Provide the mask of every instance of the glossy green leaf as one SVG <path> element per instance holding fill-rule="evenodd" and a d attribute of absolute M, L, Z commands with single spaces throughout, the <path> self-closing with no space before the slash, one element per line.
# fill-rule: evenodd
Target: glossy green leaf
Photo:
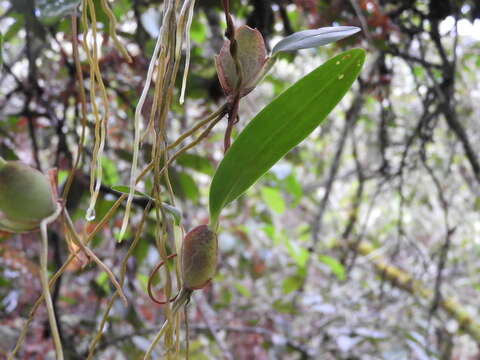
<path fill-rule="evenodd" d="M 210 190 L 210 214 L 212 224 L 216 224 L 221 211 L 224 207 L 246 191 L 253 184 L 281 158 L 310 134 L 325 118 L 333 109 L 343 97 L 359 74 L 365 59 L 365 51 L 361 49 L 352 49 L 332 58 L 297 82 L 269 104 L 248 124 L 235 141 L 220 164 L 213 178 Z"/>

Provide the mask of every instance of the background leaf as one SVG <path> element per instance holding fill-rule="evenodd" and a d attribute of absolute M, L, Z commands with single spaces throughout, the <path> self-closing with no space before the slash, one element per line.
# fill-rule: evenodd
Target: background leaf
<path fill-rule="evenodd" d="M 278 189 L 271 187 L 263 187 L 261 190 L 261 195 L 263 200 L 268 206 L 271 210 L 279 214 L 280 214 L 284 213 L 285 209 L 285 203 Z"/>
<path fill-rule="evenodd" d="M 345 278 L 345 270 L 343 265 L 334 258 L 327 255 L 319 255 L 318 259 L 323 263 L 328 266 L 332 273 L 340 280 L 344 280 Z"/>
<path fill-rule="evenodd" d="M 248 124 L 233 144 L 220 164 L 213 178 L 210 190 L 210 214 L 212 223 L 215 224 L 222 209 L 229 203 L 234 200 L 244 192 L 253 184 L 283 156 L 312 132 L 319 125 L 338 103 L 349 89 L 361 70 L 365 57 L 365 51 L 361 49 L 352 49 L 334 57 L 300 80 L 268 105 Z"/>

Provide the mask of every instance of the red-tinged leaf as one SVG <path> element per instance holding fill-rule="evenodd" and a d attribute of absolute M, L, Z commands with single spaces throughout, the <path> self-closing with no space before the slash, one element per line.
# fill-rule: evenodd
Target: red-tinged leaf
<path fill-rule="evenodd" d="M 238 50 L 239 58 L 242 69 L 242 76 L 243 78 L 240 95 L 244 96 L 253 90 L 258 75 L 262 69 L 266 59 L 266 51 L 264 41 L 260 32 L 245 25 L 236 30 L 235 36 L 238 46 Z M 226 40 L 219 54 L 215 57 L 217 71 L 220 83 L 227 96 L 232 94 L 237 86 L 238 78 L 234 61 L 230 53 L 230 41 Z"/>

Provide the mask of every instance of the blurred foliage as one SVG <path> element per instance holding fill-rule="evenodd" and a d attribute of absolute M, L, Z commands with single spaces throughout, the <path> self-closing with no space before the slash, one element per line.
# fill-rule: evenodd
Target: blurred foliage
<path fill-rule="evenodd" d="M 242 129 L 256 113 L 293 83 L 342 49 L 358 46 L 368 49 L 368 61 L 359 82 L 324 124 L 269 171 L 256 186 L 226 208 L 221 221 L 219 270 L 211 286 L 195 294 L 190 309 L 190 359 L 477 359 L 479 340 L 471 329 L 479 317 L 480 193 L 480 95 L 478 85 L 480 80 L 479 1 L 389 0 L 238 0 L 231 3 L 236 25 L 256 27 L 263 35 L 268 50 L 290 32 L 335 24 L 361 26 L 364 31 L 333 46 L 284 55 L 262 84 L 241 101 L 238 129 Z M 2 69 L 0 73 L 0 157 L 21 160 L 41 169 L 58 168 L 62 185 L 76 153 L 81 129 L 79 92 L 72 55 L 71 17 L 79 1 L 63 0 L 0 0 L 0 20 Z M 111 187 L 128 183 L 133 143 L 133 116 L 162 19 L 160 0 L 117 0 L 110 2 L 118 21 L 117 33 L 134 60 L 128 64 L 115 49 L 100 2 L 95 1 L 101 31 L 100 66 L 111 105 L 106 147 L 102 163 L 105 175 L 96 212 L 100 218 L 120 195 Z M 155 213 L 150 213 L 133 257 L 127 263 L 125 292 L 131 303 L 127 309 L 115 301 L 107 329 L 97 348 L 97 358 L 139 359 L 165 318 L 161 307 L 152 303 L 146 293 L 147 277 L 160 258 L 156 250 Z M 199 0 L 196 5 L 191 32 L 191 64 L 184 105 L 179 105 L 180 82 L 176 89 L 168 122 L 168 141 L 172 141 L 225 101 L 214 67 L 214 57 L 223 45 L 225 25 L 219 0 Z M 53 293 L 68 359 L 84 359 L 107 300 L 114 291 L 104 274 L 86 259 L 70 264 Z M 22 324 L 41 289 L 37 275 L 38 233 L 14 236 L 1 233 L 0 242 L 0 358 L 15 345 Z M 187 230 L 208 220 L 208 189 L 213 173 L 223 156 L 224 120 L 201 144 L 177 159 L 168 169 L 175 198 L 175 209 L 165 210 L 175 217 L 181 210 L 182 224 Z M 135 199 L 132 225 L 121 244 L 117 242 L 123 212 L 119 212 L 92 241 L 96 253 L 118 273 L 148 198 L 142 195 Z M 95 224 L 85 224 L 94 126 L 89 117 L 85 154 L 66 203 L 78 228 L 89 233 Z M 53 352 L 42 307 L 33 321 L 21 353 L 24 358 L 45 357 Z M 51 227 L 51 272 L 60 267 L 69 252 L 60 227 Z M 147 143 L 141 149 L 142 166 L 150 160 L 151 144 Z M 89 79 L 86 57 L 80 49 L 83 77 Z M 152 188 L 153 179 L 147 178 L 138 189 L 146 193 Z M 161 289 L 166 281 L 161 278 L 154 288 Z"/>

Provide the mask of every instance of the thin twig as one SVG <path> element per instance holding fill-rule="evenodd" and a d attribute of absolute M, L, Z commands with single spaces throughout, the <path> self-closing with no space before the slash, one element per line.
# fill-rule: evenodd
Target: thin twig
<path fill-rule="evenodd" d="M 222 352 L 224 359 L 229 360 L 234 360 L 233 356 L 227 347 L 224 341 L 219 337 L 218 332 L 218 328 L 215 322 L 212 321 L 212 317 L 214 316 L 214 311 L 210 307 L 207 302 L 203 293 L 200 293 L 197 299 L 197 304 L 200 314 L 204 321 L 208 329 L 215 340 L 215 341 Z"/>
<path fill-rule="evenodd" d="M 49 289 L 48 270 L 47 266 L 48 264 L 48 242 L 47 225 L 56 220 L 62 211 L 62 206 L 59 203 L 54 213 L 40 222 L 40 227 L 42 242 L 42 248 L 40 256 L 40 276 L 43 292 L 43 296 L 45 300 L 52 338 L 55 346 L 57 360 L 63 360 L 63 350 L 57 324 L 52 300 Z"/>
<path fill-rule="evenodd" d="M 167 146 L 167 150 L 170 150 L 174 148 L 180 144 L 184 139 L 192 135 L 198 130 L 207 124 L 211 121 L 217 119 L 217 117 L 223 117 L 225 114 L 227 108 L 227 104 L 223 104 L 221 107 L 211 114 L 209 115 L 204 119 L 198 122 L 198 124 L 178 137 L 173 143 Z"/>
<path fill-rule="evenodd" d="M 92 250 L 88 248 L 78 236 L 72 221 L 67 211 L 64 211 L 64 215 L 65 223 L 71 236 L 72 236 L 74 242 L 87 256 L 92 258 L 97 264 L 100 267 L 106 272 L 112 283 L 117 290 L 118 294 L 126 307 L 128 305 L 128 301 L 123 291 L 121 286 L 116 279 L 114 274 L 112 272 L 95 254 Z"/>
<path fill-rule="evenodd" d="M 15 356 L 20 349 L 24 341 L 30 325 L 37 310 L 45 298 L 43 292 L 35 302 L 30 311 L 27 319 L 23 326 L 15 346 L 10 353 L 8 359 L 13 360 Z M 115 213 L 123 201 L 127 198 L 127 194 L 122 194 L 115 202 L 102 219 L 88 235 L 84 242 L 86 246 L 93 238 L 105 225 Z M 80 250 L 80 248 L 70 255 L 69 256 L 62 266 L 51 278 L 49 282 L 50 289 L 64 272 L 68 266 L 76 257 Z M 136 180 L 137 183 L 146 175 L 148 167 L 147 166 L 139 175 Z"/>
<path fill-rule="evenodd" d="M 128 250 L 127 253 L 122 261 L 120 279 L 120 285 L 123 286 L 125 281 L 126 274 L 127 268 L 127 263 L 137 246 L 140 240 L 143 228 L 148 214 L 151 208 L 152 203 L 149 201 L 145 208 L 133 241 Z M 100 323 L 96 334 L 90 344 L 88 352 L 87 360 L 93 359 L 94 352 L 97 345 L 101 339 L 110 311 L 113 305 L 115 300 L 119 294 L 118 289 L 112 296 L 109 301 L 104 312 L 102 319 Z"/>
<path fill-rule="evenodd" d="M 83 152 L 87 123 L 87 113 L 86 94 L 84 86 L 83 74 L 79 58 L 78 47 L 77 20 L 77 15 L 75 11 L 71 18 L 72 24 L 72 51 L 77 77 L 77 81 L 79 88 L 79 92 L 81 107 L 81 124 L 82 128 L 78 145 L 76 157 L 71 170 L 64 187 L 62 195 L 63 200 L 66 201 L 72 183 L 75 176 L 76 169 L 77 169 Z"/>

